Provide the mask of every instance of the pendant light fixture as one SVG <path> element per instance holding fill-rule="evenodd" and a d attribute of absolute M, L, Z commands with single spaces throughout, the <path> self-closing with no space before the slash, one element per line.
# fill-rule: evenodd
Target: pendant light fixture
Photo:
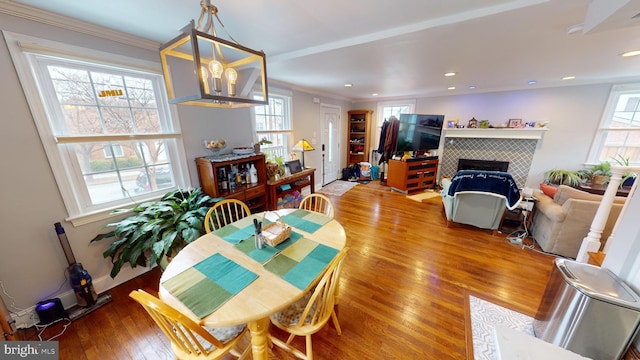
<path fill-rule="evenodd" d="M 233 108 L 268 104 L 268 97 L 266 73 L 266 61 L 264 52 L 250 49 L 241 45 L 227 33 L 230 40 L 219 38 L 214 25 L 215 20 L 225 29 L 218 16 L 218 9 L 207 0 L 200 1 L 201 13 L 196 27 L 194 19 L 180 31 L 183 33 L 160 47 L 160 54 L 169 102 L 188 105 Z M 260 100 L 254 100 L 254 94 L 259 94 Z"/>

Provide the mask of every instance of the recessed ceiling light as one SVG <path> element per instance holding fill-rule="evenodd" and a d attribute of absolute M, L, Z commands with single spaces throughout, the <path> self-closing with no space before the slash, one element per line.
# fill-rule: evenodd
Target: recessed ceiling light
<path fill-rule="evenodd" d="M 528 81 L 529 86 L 530 85 L 534 85 L 537 84 L 537 81 L 533 80 L 532 80 Z"/>
<path fill-rule="evenodd" d="M 376 93 L 372 93 L 372 96 L 377 96 L 380 94 Z"/>
<path fill-rule="evenodd" d="M 636 50 L 627 52 L 621 54 L 622 57 L 631 57 L 640 55 L 640 50 Z"/>
<path fill-rule="evenodd" d="M 567 34 L 573 34 L 584 30 L 584 24 L 577 24 L 575 25 L 569 26 L 567 29 Z"/>
<path fill-rule="evenodd" d="M 565 76 L 567 77 L 563 77 L 562 80 L 571 80 L 575 79 L 575 76 Z"/>
<path fill-rule="evenodd" d="M 476 89 L 476 86 L 472 85 L 468 87 L 471 91 L 472 90 Z"/>
<path fill-rule="evenodd" d="M 351 88 L 349 87 L 353 87 L 353 84 L 349 83 L 347 83 L 343 85 L 345 86 L 343 87 Z"/>
<path fill-rule="evenodd" d="M 448 87 L 448 90 L 454 90 L 457 88 L 454 86 L 450 86 L 452 87 Z"/>
<path fill-rule="evenodd" d="M 443 75 L 447 77 L 455 76 L 457 74 L 454 72 L 448 72 Z"/>

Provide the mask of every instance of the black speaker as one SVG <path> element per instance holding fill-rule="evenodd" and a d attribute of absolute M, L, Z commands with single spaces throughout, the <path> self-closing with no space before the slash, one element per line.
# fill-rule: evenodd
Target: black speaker
<path fill-rule="evenodd" d="M 40 320 L 40 324 L 43 325 L 50 324 L 56 321 L 64 318 L 68 318 L 66 311 L 65 311 L 59 298 L 55 298 L 42 301 L 37 303 L 35 309 L 38 316 Z"/>

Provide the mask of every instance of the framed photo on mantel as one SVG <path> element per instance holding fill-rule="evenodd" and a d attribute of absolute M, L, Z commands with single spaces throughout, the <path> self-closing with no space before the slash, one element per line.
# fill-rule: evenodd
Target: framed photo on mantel
<path fill-rule="evenodd" d="M 522 126 L 522 119 L 509 119 L 508 124 L 508 128 L 521 128 Z"/>

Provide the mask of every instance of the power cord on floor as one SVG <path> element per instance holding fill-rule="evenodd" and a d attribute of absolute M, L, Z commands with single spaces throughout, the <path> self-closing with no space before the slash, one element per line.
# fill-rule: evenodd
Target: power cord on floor
<path fill-rule="evenodd" d="M 55 339 L 63 334 L 71 323 L 71 319 L 67 318 L 62 318 L 54 321 L 50 323 L 44 325 L 40 325 L 36 324 L 35 326 L 38 331 L 38 339 L 41 341 L 50 341 Z M 52 337 L 48 339 L 43 339 L 42 336 L 43 332 L 50 326 L 55 324 L 61 321 L 65 321 L 66 319 L 67 323 L 63 325 L 62 329 L 59 333 Z"/>
<path fill-rule="evenodd" d="M 527 221 L 528 213 L 530 213 L 526 210 L 521 210 L 521 212 L 523 216 L 522 223 L 523 227 L 523 231 L 518 230 L 514 231 L 507 236 L 506 239 L 510 241 L 511 243 L 519 245 L 523 245 L 523 243 L 524 239 L 528 236 Z"/>

